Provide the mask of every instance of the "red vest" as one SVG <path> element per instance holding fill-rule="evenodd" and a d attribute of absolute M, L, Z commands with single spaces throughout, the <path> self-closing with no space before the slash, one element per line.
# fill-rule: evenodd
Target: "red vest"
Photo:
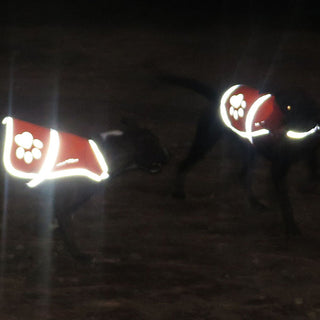
<path fill-rule="evenodd" d="M 13 175 L 20 178 L 29 179 L 28 186 L 34 187 L 43 181 L 49 179 L 53 179 L 70 176 L 85 176 L 97 182 L 108 178 L 108 167 L 103 156 L 95 142 L 69 133 L 60 132 L 10 117 L 6 117 L 3 122 L 6 127 L 5 140 L 3 158 L 5 167 L 9 174 Z"/>
<path fill-rule="evenodd" d="M 243 85 L 235 85 L 226 91 L 221 98 L 220 111 L 221 116 L 226 126 L 242 137 L 247 138 L 252 144 L 254 137 L 273 133 L 281 128 L 283 123 L 283 115 L 273 96 L 270 94 L 262 94 L 256 89 Z"/>

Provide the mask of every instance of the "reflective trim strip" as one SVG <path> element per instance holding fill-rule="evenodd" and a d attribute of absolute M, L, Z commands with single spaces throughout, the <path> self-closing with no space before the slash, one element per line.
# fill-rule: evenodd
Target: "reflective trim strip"
<path fill-rule="evenodd" d="M 293 139 L 302 139 L 306 137 L 315 133 L 320 130 L 320 126 L 318 125 L 316 125 L 316 126 L 308 131 L 304 132 L 298 132 L 290 130 L 286 133 L 287 136 Z"/>
<path fill-rule="evenodd" d="M 90 170 L 83 168 L 78 168 L 55 171 L 53 171 L 59 153 L 60 145 L 60 137 L 58 132 L 54 129 L 50 129 L 50 139 L 47 153 L 41 168 L 38 173 L 29 173 L 15 169 L 11 162 L 11 156 L 13 140 L 14 124 L 14 119 L 11 117 L 5 117 L 2 122 L 6 127 L 3 160 L 5 168 L 9 174 L 19 178 L 28 179 L 32 179 L 26 184 L 31 188 L 35 187 L 45 180 L 48 179 L 53 179 L 72 176 L 84 176 L 97 182 L 107 179 L 109 177 L 108 170 L 108 166 L 103 156 L 96 143 L 92 140 L 88 140 L 92 151 L 101 169 L 102 173 L 99 175 L 90 171 Z M 75 160 L 79 161 L 79 159 L 71 159 Z M 69 159 L 65 160 L 68 162 Z"/>
<path fill-rule="evenodd" d="M 254 137 L 264 135 L 269 133 L 269 130 L 265 129 L 261 129 L 254 132 L 252 132 L 252 127 L 255 116 L 264 102 L 268 100 L 271 96 L 271 94 L 267 94 L 263 96 L 262 96 L 255 101 L 252 105 L 248 112 L 246 119 L 245 126 L 248 140 L 252 143 L 253 143 L 252 137 Z"/>
<path fill-rule="evenodd" d="M 220 114 L 222 119 L 226 126 L 233 130 L 235 132 L 241 135 L 241 131 L 240 131 L 233 127 L 228 117 L 226 107 L 226 103 L 229 98 L 234 91 L 240 87 L 240 85 L 234 85 L 226 91 L 223 95 L 221 99 L 220 108 Z"/>
<path fill-rule="evenodd" d="M 50 129 L 50 136 L 49 145 L 46 157 L 42 166 L 39 172 L 35 178 L 26 184 L 31 188 L 32 188 L 36 186 L 45 180 L 52 170 L 55 164 L 58 154 L 60 146 L 60 142 L 59 135 L 57 131 L 53 129 Z"/>
<path fill-rule="evenodd" d="M 226 102 L 230 97 L 232 93 L 238 89 L 242 85 L 234 85 L 226 91 L 223 95 L 221 99 L 220 108 L 220 114 L 223 121 L 227 127 L 240 136 L 247 139 L 253 144 L 252 138 L 263 135 L 269 134 L 269 130 L 265 129 L 262 129 L 252 132 L 252 126 L 254 118 L 261 105 L 268 99 L 271 97 L 271 94 L 264 95 L 257 99 L 252 105 L 247 115 L 245 125 L 246 131 L 244 132 L 237 129 L 233 126 L 228 117 L 226 107 Z"/>
<path fill-rule="evenodd" d="M 7 117 L 3 119 L 2 124 L 6 125 L 5 136 L 4 148 L 3 155 L 3 160 L 4 166 L 8 173 L 14 176 L 20 178 L 29 179 L 33 179 L 38 175 L 35 173 L 27 173 L 23 171 L 18 170 L 13 167 L 11 163 L 11 153 L 13 141 L 13 134 L 14 130 L 13 123 L 13 118 L 11 117 Z"/>
<path fill-rule="evenodd" d="M 104 157 L 99 149 L 97 145 L 94 141 L 90 139 L 89 142 L 90 145 L 100 166 L 102 171 L 101 176 L 100 174 L 100 179 L 99 181 L 106 179 L 109 177 L 108 171 L 108 167 Z"/>
<path fill-rule="evenodd" d="M 84 176 L 94 181 L 99 182 L 108 178 L 109 176 L 108 171 L 108 167 L 103 156 L 96 143 L 92 140 L 88 140 L 89 143 L 102 171 L 103 172 L 99 175 L 96 174 L 87 169 L 83 168 L 76 168 L 56 171 L 50 172 L 48 173 L 46 178 L 51 180 L 61 178 L 73 176 Z"/>

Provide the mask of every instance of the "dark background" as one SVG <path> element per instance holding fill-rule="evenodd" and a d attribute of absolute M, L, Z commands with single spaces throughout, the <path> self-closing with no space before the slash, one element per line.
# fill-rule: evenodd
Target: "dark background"
<path fill-rule="evenodd" d="M 297 221 L 303 232 L 302 237 L 288 240 L 284 234 L 281 216 L 271 188 L 268 163 L 260 158 L 254 171 L 254 190 L 269 209 L 262 211 L 250 207 L 238 178 L 239 168 L 237 147 L 224 140 L 190 173 L 186 187 L 188 198 L 183 202 L 171 197 L 172 183 L 177 165 L 190 148 L 197 120 L 209 102 L 189 91 L 161 84 L 156 79 L 159 71 L 196 78 L 215 87 L 231 83 L 245 83 L 258 87 L 266 84 L 278 88 L 301 87 L 319 102 L 320 44 L 318 9 L 305 1 L 236 1 L 195 2 L 188 4 L 182 1 L 134 2 L 115 1 L 107 2 L 82 1 L 70 3 L 59 1 L 33 3 L 11 1 L 1 4 L 0 47 L 0 117 L 11 113 L 16 117 L 42 125 L 89 137 L 103 131 L 122 128 L 121 117 L 126 116 L 153 130 L 171 153 L 171 160 L 158 176 L 139 171 L 131 171 L 101 186 L 101 191 L 75 212 L 74 223 L 77 243 L 96 258 L 93 265 L 84 265 L 71 259 L 52 220 L 52 202 L 72 201 L 77 190 L 69 179 L 60 183 L 64 197 L 57 199 L 49 188 L 28 189 L 24 181 L 1 175 L 0 320 L 106 319 L 127 320 L 208 320 L 315 320 L 320 318 L 320 266 L 319 253 L 320 243 L 319 186 L 308 191 L 305 165 L 296 164 L 289 175 L 289 189 Z M 81 183 L 82 191 L 86 193 L 85 183 Z"/>
<path fill-rule="evenodd" d="M 155 24 L 189 25 L 194 26 L 198 24 L 210 24 L 220 21 L 227 23 L 243 23 L 243 20 L 270 25 L 276 23 L 293 24 L 297 27 L 310 26 L 317 23 L 317 19 L 319 15 L 319 8 L 312 2 L 296 0 L 294 1 L 196 1 L 192 2 L 178 1 L 159 1 L 155 2 L 141 1 L 78 1 L 74 3 L 63 1 L 33 2 L 27 3 L 19 1 L 10 1 L 1 5 L 1 22 L 6 23 L 42 24 L 46 23 L 61 24 L 105 24 L 123 22 L 139 22 Z"/>

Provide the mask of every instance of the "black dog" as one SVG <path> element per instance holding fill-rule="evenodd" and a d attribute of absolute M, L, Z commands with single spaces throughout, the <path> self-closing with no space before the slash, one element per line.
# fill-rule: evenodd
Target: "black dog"
<path fill-rule="evenodd" d="M 207 98 L 210 102 L 210 106 L 203 114 L 198 123 L 194 140 L 187 156 L 178 166 L 173 195 L 180 198 L 185 198 L 185 182 L 187 173 L 202 159 L 221 137 L 222 133 L 231 135 L 239 140 L 246 152 L 241 177 L 242 175 L 247 188 L 250 201 L 255 204 L 260 204 L 253 194 L 251 187 L 251 177 L 250 170 L 256 154 L 260 154 L 271 162 L 271 175 L 285 224 L 287 234 L 299 234 L 300 232 L 295 222 L 286 184 L 286 177 L 292 164 L 304 158 L 307 162 L 311 177 L 315 177 L 317 167 L 316 158 L 317 148 L 320 140 L 319 129 L 319 110 L 315 102 L 305 94 L 300 91 L 283 91 L 275 94 L 276 102 L 273 96 L 264 94 L 244 86 L 234 87 L 224 94 L 217 92 L 205 84 L 193 79 L 168 75 L 163 75 L 158 78 L 163 82 L 180 86 L 191 89 Z M 248 117 L 254 103 L 257 113 L 251 113 L 251 120 L 245 124 L 247 128 L 234 127 L 239 119 Z M 257 100 L 250 98 L 251 93 L 256 95 Z M 243 95 L 242 90 L 248 92 Z M 247 97 L 252 102 L 246 101 Z M 263 108 L 267 110 L 265 115 Z M 258 110 L 261 104 L 262 108 Z"/>
<path fill-rule="evenodd" d="M 105 159 L 107 163 L 109 177 L 105 182 L 109 182 L 118 176 L 130 170 L 137 169 L 153 174 L 160 172 L 163 165 L 167 163 L 169 156 L 167 151 L 161 144 L 157 136 L 148 129 L 140 126 L 134 120 L 123 119 L 123 129 L 104 132 L 97 135 L 94 139 Z M 91 256 L 85 254 L 75 241 L 73 224 L 72 220 L 74 215 L 80 207 L 84 205 L 93 195 L 104 190 L 105 186 L 104 182 L 97 183 L 89 179 L 82 177 L 74 177 L 70 178 L 43 181 L 37 188 L 36 192 L 40 192 L 47 197 L 48 193 L 51 197 L 54 206 L 53 213 L 57 220 L 58 228 L 63 238 L 65 245 L 73 257 L 83 261 L 90 260 Z"/>
<path fill-rule="evenodd" d="M 155 174 L 161 171 L 163 165 L 167 163 L 169 159 L 169 155 L 166 149 L 161 144 L 157 136 L 148 129 L 140 126 L 135 122 L 124 118 L 122 121 L 125 126 L 123 130 L 108 131 L 100 134 L 94 138 L 104 155 L 108 163 L 110 177 L 105 182 L 109 182 L 118 176 L 130 170 L 138 169 L 151 174 Z M 81 250 L 75 242 L 72 225 L 72 218 L 77 209 L 90 199 L 97 192 L 103 191 L 104 187 L 104 183 L 97 184 L 88 182 L 82 183 L 76 182 L 70 188 L 78 190 L 74 200 L 67 206 L 63 200 L 61 208 L 56 207 L 55 212 L 59 228 L 62 234 L 65 243 L 72 256 L 79 260 L 86 261 L 90 261 L 92 257 Z M 71 194 L 62 189 L 62 197 L 70 198 Z"/>

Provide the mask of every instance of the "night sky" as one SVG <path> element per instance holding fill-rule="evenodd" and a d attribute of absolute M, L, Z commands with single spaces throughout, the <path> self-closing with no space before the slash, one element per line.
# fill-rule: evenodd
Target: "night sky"
<path fill-rule="evenodd" d="M 0 17 L 1 23 L 20 24 L 110 24 L 130 22 L 140 23 L 165 24 L 178 27 L 184 27 L 215 23 L 221 20 L 229 24 L 249 22 L 254 23 L 262 23 L 266 25 L 281 24 L 291 24 L 297 27 L 318 28 L 318 22 L 319 10 L 308 2 L 300 0 L 290 1 L 209 1 L 195 1 L 190 3 L 183 1 L 157 1 L 153 2 L 147 1 L 82 1 L 75 2 L 53 1 L 37 2 L 10 1 L 2 6 Z"/>

